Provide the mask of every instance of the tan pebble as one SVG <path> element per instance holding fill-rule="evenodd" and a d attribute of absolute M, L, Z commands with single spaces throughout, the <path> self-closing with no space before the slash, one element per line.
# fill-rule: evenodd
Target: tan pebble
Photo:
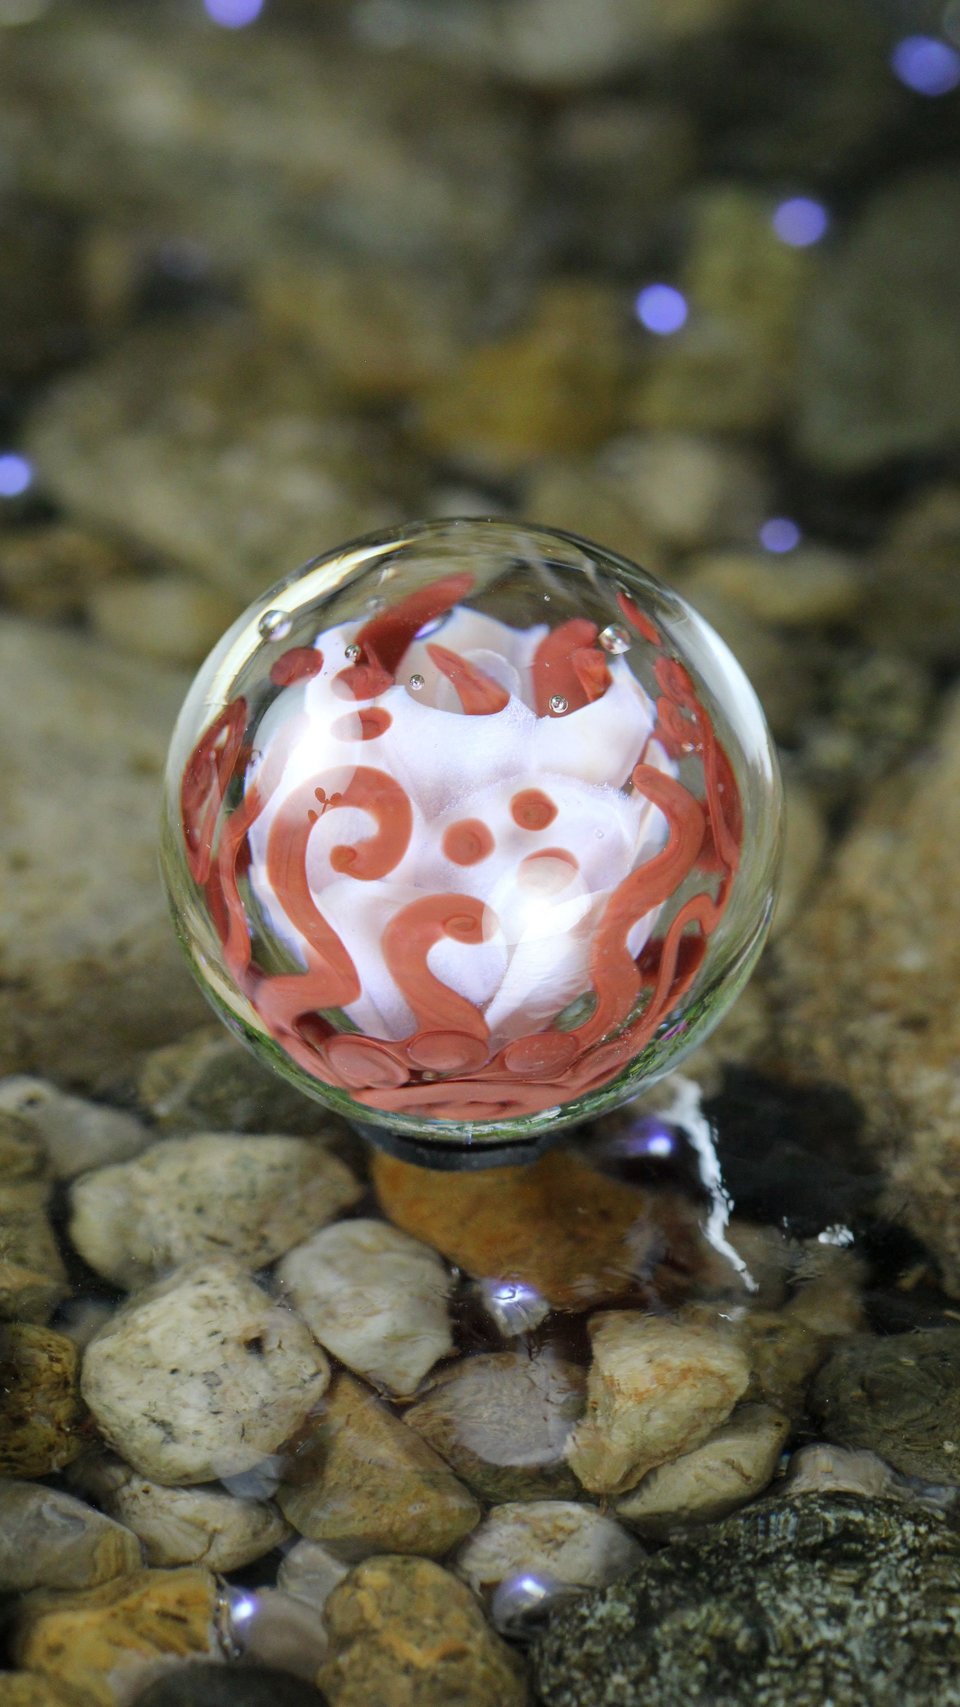
<path fill-rule="evenodd" d="M 519 1573 L 542 1574 L 556 1582 L 582 1587 L 601 1587 L 625 1574 L 643 1558 L 643 1551 L 618 1522 L 587 1504 L 550 1500 L 510 1503 L 494 1507 L 456 1553 L 452 1568 L 479 1594 L 490 1591 L 506 1578 Z"/>
<path fill-rule="evenodd" d="M 843 554 L 819 545 L 800 545 L 796 550 L 774 557 L 762 551 L 713 553 L 695 559 L 685 566 L 684 591 L 695 605 L 703 591 L 714 593 L 762 623 L 787 629 L 824 626 L 852 620 L 861 602 L 866 584 L 857 564 Z"/>
<path fill-rule="evenodd" d="M 896 1497 L 900 1495 L 902 1485 L 889 1465 L 871 1451 L 818 1442 L 802 1447 L 792 1455 L 782 1489 L 784 1496 L 797 1497 L 810 1493 L 821 1494 L 848 1493 L 867 1498 Z"/>
<path fill-rule="evenodd" d="M 350 1565 L 339 1557 L 334 1550 L 319 1543 L 303 1539 L 298 1541 L 286 1551 L 278 1571 L 277 1585 L 286 1594 L 303 1600 L 318 1610 L 322 1608 L 333 1589 L 347 1575 Z"/>
<path fill-rule="evenodd" d="M 90 1587 L 140 1568 L 142 1561 L 141 1546 L 135 1534 L 75 1497 L 44 1485 L 5 1478 L 0 1481 L 0 1591 L 22 1593 L 36 1588 L 71 1589 Z"/>
<path fill-rule="evenodd" d="M 88 1445 L 85 1429 L 87 1414 L 80 1394 L 78 1352 L 70 1338 L 40 1326 L 19 1323 L 0 1326 L 0 1390 L 4 1401 L 0 1409 L 0 1474 L 27 1477 L 43 1476 L 63 1468 Z"/>
<path fill-rule="evenodd" d="M 131 1113 L 73 1095 L 38 1077 L 20 1073 L 0 1081 L 0 1110 L 14 1116 L 28 1127 L 46 1152 L 50 1171 L 59 1179 L 70 1179 L 81 1172 L 128 1160 L 146 1147 L 152 1135 L 147 1127 Z"/>
<path fill-rule="evenodd" d="M 242 1652 L 244 1660 L 252 1664 L 277 1668 L 313 1682 L 328 1650 L 328 1638 L 320 1608 L 276 1588 L 267 1587 L 248 1592 L 241 1589 L 232 1595 L 231 1628 L 233 1639 Z"/>
<path fill-rule="evenodd" d="M 128 655 L 147 657 L 163 663 L 185 666 L 199 664 L 240 611 L 239 600 L 186 576 L 170 572 L 160 578 L 117 579 L 92 589 L 85 602 L 86 612 L 97 635 Z"/>
<path fill-rule="evenodd" d="M 61 1685 L 37 1672 L 2 1672 L 0 1676 L 0 1707 L 94 1707 L 93 1699 L 89 1694 Z"/>
<path fill-rule="evenodd" d="M 745 1405 L 701 1445 L 654 1470 L 615 1506 L 618 1517 L 641 1534 L 662 1539 L 674 1529 L 719 1519 L 761 1493 L 773 1478 L 790 1426 L 787 1417 L 762 1404 Z"/>
<path fill-rule="evenodd" d="M 154 1482 L 109 1455 L 90 1455 L 74 1466 L 70 1481 L 96 1500 L 103 1510 L 133 1533 L 143 1545 L 147 1564 L 155 1568 L 199 1564 L 213 1571 L 233 1571 L 261 1557 L 284 1540 L 290 1531 L 279 1512 L 268 1502 L 237 1497 L 219 1487 L 171 1487 Z"/>
<path fill-rule="evenodd" d="M 0 1184 L 0 1318 L 45 1324 L 68 1289 L 66 1273 L 47 1214 L 48 1187 L 43 1180 L 15 1179 Z"/>

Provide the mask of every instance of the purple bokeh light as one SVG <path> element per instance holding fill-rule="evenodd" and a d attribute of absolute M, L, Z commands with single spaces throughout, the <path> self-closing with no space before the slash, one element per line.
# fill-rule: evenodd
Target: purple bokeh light
<path fill-rule="evenodd" d="M 786 553 L 796 548 L 801 538 L 801 530 L 795 521 L 787 517 L 773 517 L 765 521 L 759 529 L 759 540 L 765 550 L 778 554 Z"/>
<path fill-rule="evenodd" d="M 647 330 L 659 336 L 671 335 L 682 328 L 688 317 L 688 305 L 682 293 L 675 287 L 662 283 L 653 283 L 640 290 L 635 301 L 636 316 Z"/>
<path fill-rule="evenodd" d="M 14 452 L 0 453 L 0 498 L 15 498 L 24 494 L 33 482 L 33 467 L 26 457 Z"/>
<path fill-rule="evenodd" d="M 824 205 L 810 197 L 796 196 L 785 200 L 778 205 L 773 214 L 771 223 L 776 234 L 787 245 L 800 248 L 809 246 L 821 240 L 829 227 L 829 216 Z"/>
<path fill-rule="evenodd" d="M 910 35 L 896 42 L 889 61 L 893 72 L 903 84 L 914 92 L 929 98 L 935 98 L 950 93 L 960 85 L 960 52 L 950 44 L 936 37 L 921 35 Z"/>
<path fill-rule="evenodd" d="M 235 29 L 243 28 L 255 22 L 263 10 L 264 0 L 203 0 L 204 9 L 212 22 L 224 28 Z"/>

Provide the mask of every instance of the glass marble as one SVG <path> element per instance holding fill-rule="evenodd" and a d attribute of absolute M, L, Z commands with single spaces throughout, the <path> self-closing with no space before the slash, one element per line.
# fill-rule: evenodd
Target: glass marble
<path fill-rule="evenodd" d="M 263 594 L 227 632 L 200 670 L 175 726 L 166 779 L 161 860 L 178 933 L 202 988 L 228 1025 L 278 1071 L 351 1120 L 441 1147 L 527 1141 L 617 1105 L 668 1070 L 715 1025 L 746 979 L 765 937 L 775 894 L 783 810 L 776 759 L 757 697 L 725 644 L 678 593 L 624 558 L 575 536 L 509 521 L 443 520 L 360 540 L 321 557 Z"/>

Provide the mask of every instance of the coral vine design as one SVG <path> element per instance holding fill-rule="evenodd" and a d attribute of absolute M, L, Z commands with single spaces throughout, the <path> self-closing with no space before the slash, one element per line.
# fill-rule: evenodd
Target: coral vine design
<path fill-rule="evenodd" d="M 473 579 L 465 572 L 439 578 L 364 622 L 343 624 L 277 657 L 270 674 L 277 693 L 251 736 L 245 699 L 229 703 L 194 748 L 181 779 L 181 817 L 188 865 L 219 935 L 226 966 L 276 1042 L 308 1074 L 376 1113 L 470 1122 L 499 1121 L 548 1109 L 612 1081 L 653 1037 L 690 986 L 729 898 L 741 851 L 741 805 L 731 765 L 684 666 L 667 653 L 651 620 L 620 592 L 622 627 L 602 633 L 585 618 L 517 630 L 466 605 Z M 638 683 L 625 656 L 631 634 L 655 652 L 656 700 Z M 291 970 L 268 970 L 253 959 L 251 914 L 261 934 L 282 945 Z M 703 800 L 679 781 L 679 760 L 689 753 L 703 766 Z M 682 887 L 685 897 L 660 932 L 661 914 Z"/>

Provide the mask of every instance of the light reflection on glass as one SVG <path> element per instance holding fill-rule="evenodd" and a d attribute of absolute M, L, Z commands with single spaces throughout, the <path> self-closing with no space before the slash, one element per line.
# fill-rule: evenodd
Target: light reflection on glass
<path fill-rule="evenodd" d="M 245 27 L 253 23 L 263 10 L 264 0 L 203 0 L 204 9 L 213 22 L 225 28 L 236 29 Z"/>
<path fill-rule="evenodd" d="M 823 204 L 809 197 L 797 196 L 786 199 L 778 205 L 773 214 L 771 223 L 776 234 L 782 241 L 792 247 L 807 247 L 819 241 L 825 234 L 829 225 L 829 216 Z"/>
<path fill-rule="evenodd" d="M 636 316 L 647 330 L 659 336 L 667 336 L 679 331 L 687 321 L 689 310 L 685 297 L 678 289 L 668 284 L 653 283 L 640 290 L 635 300 Z"/>
<path fill-rule="evenodd" d="M 904 85 L 916 93 L 932 98 L 950 93 L 960 85 L 960 52 L 949 43 L 935 37 L 923 35 L 912 35 L 898 40 L 892 51 L 890 61 L 893 72 Z"/>
<path fill-rule="evenodd" d="M 17 453 L 0 453 L 0 498 L 15 498 L 24 494 L 33 483 L 33 468 L 28 459 Z"/>
<path fill-rule="evenodd" d="M 758 537 L 765 550 L 777 554 L 787 553 L 796 548 L 802 538 L 800 527 L 789 517 L 773 517 L 765 521 L 760 528 Z"/>

